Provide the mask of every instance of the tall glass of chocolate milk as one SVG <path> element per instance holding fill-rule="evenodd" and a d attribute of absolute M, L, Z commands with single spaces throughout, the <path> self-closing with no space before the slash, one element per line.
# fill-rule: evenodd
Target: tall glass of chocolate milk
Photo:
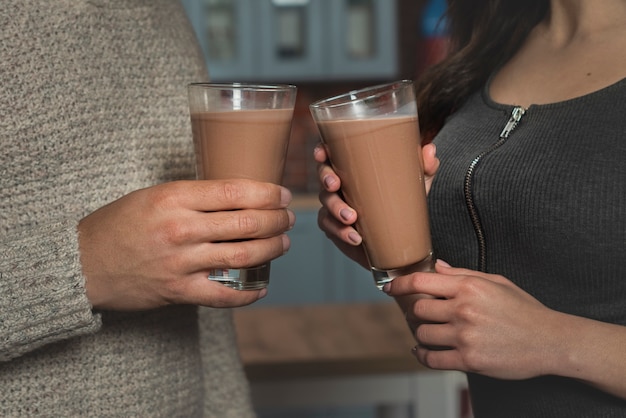
<path fill-rule="evenodd" d="M 319 130 L 333 168 L 341 181 L 341 192 L 346 201 L 357 213 L 356 228 L 363 238 L 363 243 L 376 284 L 380 288 L 395 277 L 417 271 L 432 271 L 433 263 L 418 120 L 413 83 L 407 80 L 395 82 L 366 88 L 319 101 L 310 105 L 310 110 Z"/>
<path fill-rule="evenodd" d="M 188 86 L 188 93 L 193 139 L 195 149 L 197 178 L 207 180 L 243 178 L 280 184 L 282 180 L 291 128 L 291 124 L 297 89 L 291 85 L 258 85 L 235 83 L 230 84 L 210 83 L 193 83 Z M 260 289 L 269 285 L 270 269 L 270 260 L 264 264 L 250 268 L 234 269 L 226 268 L 210 270 L 208 278 L 235 289 L 244 290 Z"/>

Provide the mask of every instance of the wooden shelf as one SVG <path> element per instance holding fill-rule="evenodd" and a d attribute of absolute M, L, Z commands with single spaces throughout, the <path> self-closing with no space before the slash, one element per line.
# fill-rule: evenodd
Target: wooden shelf
<path fill-rule="evenodd" d="M 418 371 L 424 369 L 413 356 L 410 350 L 416 344 L 398 306 L 392 302 L 378 303 L 351 303 L 269 307 L 253 307 L 235 310 L 235 320 L 240 351 L 245 370 L 250 380 L 323 377 L 364 375 Z"/>

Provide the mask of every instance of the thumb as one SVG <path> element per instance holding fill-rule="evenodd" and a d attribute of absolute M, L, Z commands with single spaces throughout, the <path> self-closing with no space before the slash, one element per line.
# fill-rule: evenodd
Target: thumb
<path fill-rule="evenodd" d="M 435 268 L 437 272 L 443 273 L 445 271 L 449 272 L 450 271 L 448 270 L 453 268 L 450 264 L 445 261 L 441 259 L 437 259 L 435 264 Z M 441 268 L 441 272 L 440 270 Z"/>

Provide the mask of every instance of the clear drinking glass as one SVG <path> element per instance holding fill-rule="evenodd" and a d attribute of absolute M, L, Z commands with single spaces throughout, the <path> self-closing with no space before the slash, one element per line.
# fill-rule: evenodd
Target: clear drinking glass
<path fill-rule="evenodd" d="M 363 238 L 363 243 L 376 284 L 380 288 L 395 277 L 417 271 L 433 271 L 433 262 L 431 240 L 427 208 L 420 135 L 413 83 L 407 80 L 364 88 L 310 104 L 311 113 L 316 123 L 327 151 L 331 165 L 341 180 L 341 192 L 347 203 L 357 211 L 356 228 Z"/>
<path fill-rule="evenodd" d="M 291 85 L 268 85 L 209 83 L 193 83 L 188 86 L 189 104 L 196 160 L 197 178 L 206 180 L 243 178 L 280 184 L 282 180 L 286 159 L 297 89 Z M 234 269 L 212 269 L 209 274 L 209 279 L 220 282 L 232 288 L 245 290 L 265 288 L 269 284 L 270 270 L 270 261 L 262 265 L 250 268 Z"/>

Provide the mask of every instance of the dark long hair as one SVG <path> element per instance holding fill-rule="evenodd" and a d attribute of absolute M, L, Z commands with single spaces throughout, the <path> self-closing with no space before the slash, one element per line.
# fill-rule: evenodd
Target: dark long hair
<path fill-rule="evenodd" d="M 483 85 L 495 69 L 512 57 L 534 26 L 546 16 L 549 10 L 549 0 L 448 0 L 448 8 L 446 16 L 450 40 L 450 50 L 446 59 L 429 69 L 417 80 L 416 87 L 421 130 L 425 141 L 430 140 L 439 130 L 447 117 L 457 109 L 469 96 Z"/>

